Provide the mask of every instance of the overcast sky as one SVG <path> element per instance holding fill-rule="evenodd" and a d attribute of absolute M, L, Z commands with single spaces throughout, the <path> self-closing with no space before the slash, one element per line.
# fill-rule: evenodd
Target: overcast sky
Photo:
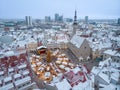
<path fill-rule="evenodd" d="M 58 14 L 65 16 L 63 17 L 68 17 L 73 18 L 75 9 L 77 9 L 77 15 L 79 19 L 82 18 L 86 17 L 84 16 L 89 16 L 89 18 L 98 18 L 102 19 L 103 18 L 105 19 L 116 18 L 120 17 L 120 0 L 0 0 L 0 16 L 1 20 L 3 18 L 15 19 L 13 18 L 21 18 L 21 19 L 25 17 L 26 16 L 32 16 L 32 18 L 44 18 L 44 16 L 51 16 L 53 19 L 55 13 L 60 13 Z"/>

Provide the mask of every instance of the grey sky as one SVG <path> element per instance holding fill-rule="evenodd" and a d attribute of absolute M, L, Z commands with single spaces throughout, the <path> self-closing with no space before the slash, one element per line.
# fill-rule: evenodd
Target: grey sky
<path fill-rule="evenodd" d="M 0 18 L 23 18 L 28 15 L 33 17 L 34 18 L 44 18 L 44 16 L 51 16 L 53 19 L 55 13 L 60 13 L 58 14 L 65 16 L 63 17 L 68 17 L 73 18 L 74 14 L 74 10 L 77 9 L 77 12 L 78 18 L 84 18 L 84 16 L 89 16 L 89 18 L 116 18 L 120 17 L 120 0 L 0 0 Z"/>

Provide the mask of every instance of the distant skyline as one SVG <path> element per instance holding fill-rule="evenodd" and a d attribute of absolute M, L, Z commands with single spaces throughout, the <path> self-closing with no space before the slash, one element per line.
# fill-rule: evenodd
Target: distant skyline
<path fill-rule="evenodd" d="M 24 19 L 26 15 L 27 16 L 32 16 L 32 18 L 37 19 L 44 19 L 45 16 L 51 16 L 54 20 L 54 14 L 57 13 L 64 16 L 64 18 L 73 18 L 74 16 L 74 12 L 76 8 L 77 12 L 77 18 L 80 19 L 84 19 L 85 16 L 89 16 L 90 19 L 115 19 L 120 18 L 120 0 L 0 0 L 0 19 Z"/>

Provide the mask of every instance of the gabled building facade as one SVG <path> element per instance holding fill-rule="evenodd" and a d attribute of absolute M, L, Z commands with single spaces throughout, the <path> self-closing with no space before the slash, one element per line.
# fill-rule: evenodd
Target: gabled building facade
<path fill-rule="evenodd" d="M 90 59 L 91 55 L 92 55 L 92 51 L 89 45 L 87 40 L 86 39 L 76 35 L 74 35 L 68 44 L 68 47 L 77 58 L 81 61 Z"/>

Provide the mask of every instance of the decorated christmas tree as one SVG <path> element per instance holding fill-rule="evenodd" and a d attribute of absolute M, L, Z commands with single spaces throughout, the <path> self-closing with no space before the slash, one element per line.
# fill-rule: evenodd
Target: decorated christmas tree
<path fill-rule="evenodd" d="M 51 62 L 51 51 L 49 49 L 47 52 L 46 60 L 47 62 Z"/>

